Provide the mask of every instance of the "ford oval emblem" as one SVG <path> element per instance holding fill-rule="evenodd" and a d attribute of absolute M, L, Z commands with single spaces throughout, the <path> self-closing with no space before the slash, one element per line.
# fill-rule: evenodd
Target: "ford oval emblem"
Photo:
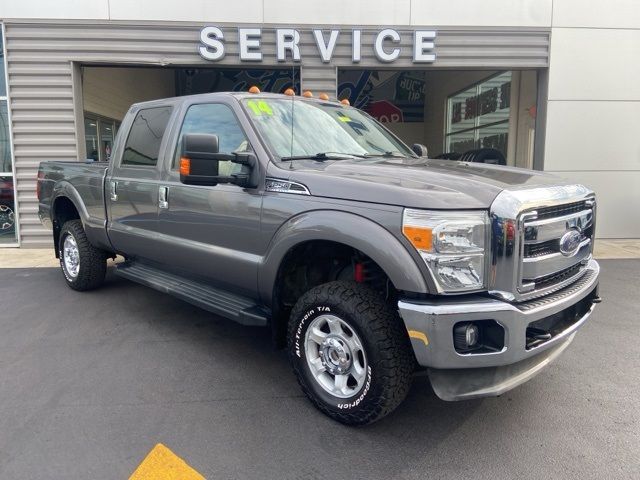
<path fill-rule="evenodd" d="M 582 238 L 582 234 L 577 230 L 572 229 L 564 233 L 560 240 L 559 248 L 562 255 L 569 257 L 574 255 L 578 251 Z"/>

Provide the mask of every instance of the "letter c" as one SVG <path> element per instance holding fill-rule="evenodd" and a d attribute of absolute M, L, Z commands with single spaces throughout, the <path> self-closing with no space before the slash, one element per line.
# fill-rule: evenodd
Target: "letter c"
<path fill-rule="evenodd" d="M 389 63 L 397 59 L 400 53 L 400 48 L 396 47 L 390 52 L 386 52 L 383 47 L 384 41 L 389 38 L 394 43 L 400 43 L 400 35 L 396 30 L 390 29 L 384 29 L 378 33 L 375 40 L 374 49 L 376 57 L 382 62 Z"/>

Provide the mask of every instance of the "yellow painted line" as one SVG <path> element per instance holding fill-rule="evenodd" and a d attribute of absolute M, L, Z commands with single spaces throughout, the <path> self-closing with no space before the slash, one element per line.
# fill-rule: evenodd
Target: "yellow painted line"
<path fill-rule="evenodd" d="M 408 330 L 408 335 L 409 333 L 410 338 L 412 338 L 420 340 L 424 342 L 425 346 L 428 346 L 429 344 L 428 338 L 427 338 L 426 334 L 420 331 L 414 330 Z"/>
<path fill-rule="evenodd" d="M 183 460 L 162 444 L 157 444 L 150 452 L 129 478 L 129 480 L 205 480 L 205 478 L 191 467 Z"/>

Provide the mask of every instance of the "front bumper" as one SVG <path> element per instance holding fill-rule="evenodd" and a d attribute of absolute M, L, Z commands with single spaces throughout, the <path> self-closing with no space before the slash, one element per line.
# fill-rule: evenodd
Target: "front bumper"
<path fill-rule="evenodd" d="M 416 359 L 421 366 L 428 367 L 432 385 L 437 395 L 446 400 L 454 400 L 499 395 L 531 378 L 560 354 L 571 342 L 575 333 L 586 321 L 593 310 L 597 296 L 599 266 L 596 261 L 590 260 L 582 277 L 570 286 L 541 298 L 514 304 L 493 298 L 477 295 L 462 298 L 457 297 L 440 298 L 434 301 L 399 301 L 398 308 L 410 336 Z M 493 320 L 504 329 L 504 346 L 500 350 L 482 353 L 460 353 L 454 348 L 453 329 L 457 322 Z M 549 318 L 562 319 L 563 328 L 554 330 L 552 338 L 533 344 L 527 342 L 527 327 L 533 322 L 544 321 Z"/>

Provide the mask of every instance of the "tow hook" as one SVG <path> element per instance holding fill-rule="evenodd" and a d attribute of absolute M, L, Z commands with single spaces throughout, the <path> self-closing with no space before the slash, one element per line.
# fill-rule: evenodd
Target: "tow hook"
<path fill-rule="evenodd" d="M 526 331 L 526 335 L 530 338 L 535 340 L 544 341 L 551 339 L 552 335 L 550 332 L 538 328 L 532 327 L 528 327 Z"/>

